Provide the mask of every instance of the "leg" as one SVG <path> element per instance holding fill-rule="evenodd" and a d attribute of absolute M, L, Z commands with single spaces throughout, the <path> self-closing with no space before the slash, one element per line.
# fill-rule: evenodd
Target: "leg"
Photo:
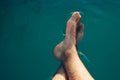
<path fill-rule="evenodd" d="M 76 33 L 75 35 L 76 31 L 76 25 L 78 22 L 77 21 L 78 17 L 80 20 L 80 16 L 79 13 L 73 13 L 72 17 L 71 17 L 70 21 L 68 21 L 66 32 L 67 33 L 65 34 L 70 33 L 66 36 L 70 37 L 68 39 L 73 39 L 71 40 L 73 41 L 68 44 L 72 44 L 70 48 L 64 53 L 67 58 L 65 58 L 67 59 L 62 61 L 65 68 L 67 72 L 67 74 L 69 78 L 69 80 L 93 80 L 92 76 L 91 76 L 83 64 L 78 55 L 77 52 L 75 45 L 76 44 L 75 40 L 76 42 Z M 67 41 L 67 39 L 65 40 Z"/>
<path fill-rule="evenodd" d="M 64 70 L 63 66 L 61 65 L 57 72 L 56 71 L 55 75 L 52 80 L 67 80 L 66 72 Z"/>
<path fill-rule="evenodd" d="M 52 80 L 68 80 L 68 77 L 67 77 L 65 69 L 64 70 L 63 65 L 60 65 L 59 69 L 58 70 L 55 74 Z M 81 29 L 83 31 L 83 24 L 78 23 L 77 27 L 76 31 L 77 29 L 76 36 L 77 34 L 76 41 L 78 43 L 80 41 L 83 35 L 83 33 L 81 35 Z M 62 42 L 56 47 L 58 48 L 62 49 L 61 48 L 63 44 L 63 42 Z M 61 55 L 56 55 L 59 56 Z M 57 54 L 56 52 L 55 54 Z"/>
<path fill-rule="evenodd" d="M 69 55 L 70 56 L 66 59 L 68 60 L 63 61 L 63 66 L 64 64 L 65 69 L 67 72 L 67 73 L 69 80 L 94 80 L 85 67 L 82 62 L 79 58 L 77 54 L 77 51 L 76 50 L 72 50 L 69 52 L 65 54 Z"/>
<path fill-rule="evenodd" d="M 78 22 L 81 17 L 79 13 L 80 12 L 74 12 L 70 19 L 68 20 L 66 28 L 66 34 L 65 38 L 54 50 L 54 54 L 56 58 L 62 62 L 67 73 L 68 79 L 71 80 L 93 80 L 92 76 L 91 76 L 85 67 L 80 59 L 79 59 L 76 48 L 76 42 L 77 44 L 76 39 L 77 34 L 76 36 L 77 31 L 76 30 L 76 26 Z M 83 28 L 81 28 L 81 30 L 78 36 L 81 37 L 83 33 Z"/>

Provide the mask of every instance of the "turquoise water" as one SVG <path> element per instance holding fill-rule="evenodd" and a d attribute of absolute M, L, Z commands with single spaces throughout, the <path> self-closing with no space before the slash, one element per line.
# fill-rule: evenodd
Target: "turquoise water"
<path fill-rule="evenodd" d="M 120 18 L 119 13 L 120 15 L 120 1 L 118 0 L 62 0 L 7 0 L 1 0 L 0 3 L 0 80 L 49 80 L 49 79 L 56 71 L 59 66 L 59 62 L 55 59 L 54 58 L 52 54 L 52 51 L 55 45 L 60 42 L 63 38 L 63 34 L 65 29 L 66 22 L 70 16 L 72 11 L 78 11 L 82 12 L 82 21 L 85 25 L 85 33 L 84 37 L 82 41 L 79 45 L 79 51 L 80 51 L 85 54 L 90 61 L 88 62 L 83 56 L 82 59 L 83 61 L 89 71 L 93 76 L 96 80 L 119 80 L 120 78 L 119 73 L 120 61 L 119 56 L 120 58 Z"/>

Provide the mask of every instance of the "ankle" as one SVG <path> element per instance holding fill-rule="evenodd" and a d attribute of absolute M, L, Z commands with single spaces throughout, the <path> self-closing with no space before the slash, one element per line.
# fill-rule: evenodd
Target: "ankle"
<path fill-rule="evenodd" d="M 70 49 L 65 51 L 67 52 L 64 53 L 65 59 L 65 60 L 69 59 L 75 56 L 78 56 L 77 51 L 75 46 L 74 46 Z"/>

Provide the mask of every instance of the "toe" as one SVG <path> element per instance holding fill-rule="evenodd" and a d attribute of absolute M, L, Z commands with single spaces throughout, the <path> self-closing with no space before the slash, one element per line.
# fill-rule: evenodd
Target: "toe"
<path fill-rule="evenodd" d="M 79 21 L 81 17 L 82 16 L 78 13 L 80 12 L 74 12 L 72 15 L 71 19 L 76 22 L 80 22 Z"/>
<path fill-rule="evenodd" d="M 84 24 L 82 23 L 78 23 L 76 30 L 76 34 L 77 36 L 76 37 L 78 43 L 81 39 L 82 39 L 84 31 Z"/>

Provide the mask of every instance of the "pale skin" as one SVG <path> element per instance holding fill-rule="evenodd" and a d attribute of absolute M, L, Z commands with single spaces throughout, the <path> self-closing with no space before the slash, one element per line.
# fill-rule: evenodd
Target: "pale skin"
<path fill-rule="evenodd" d="M 78 55 L 77 51 L 76 46 L 78 43 L 79 42 L 80 42 L 83 36 L 84 29 L 84 25 L 79 23 L 79 22 L 81 18 L 81 14 L 80 16 L 79 12 L 74 12 L 68 21 L 66 25 L 66 30 L 65 37 L 62 42 L 59 43 L 55 48 L 53 53 L 54 53 L 55 58 L 57 58 L 60 62 L 61 60 L 61 65 L 60 67 L 54 76 L 52 80 L 94 80 L 94 78 L 93 78 L 85 67 Z"/>

